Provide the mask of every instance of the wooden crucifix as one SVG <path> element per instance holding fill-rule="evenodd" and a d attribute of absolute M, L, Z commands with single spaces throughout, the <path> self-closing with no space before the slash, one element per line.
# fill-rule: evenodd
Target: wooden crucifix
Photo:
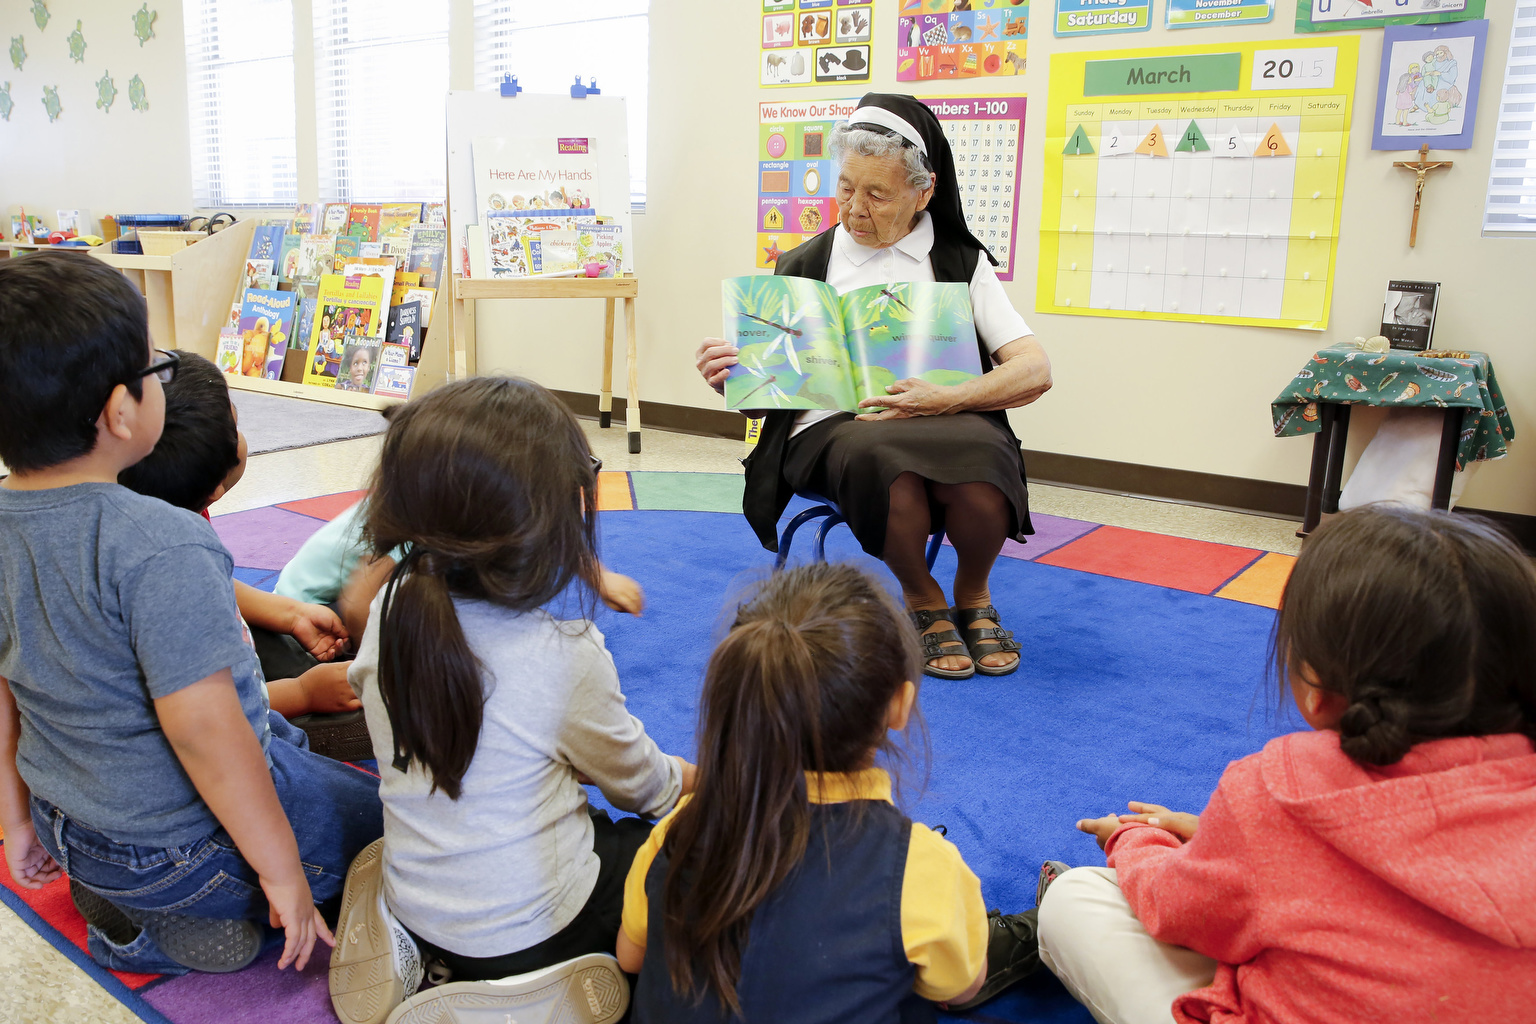
<path fill-rule="evenodd" d="M 1428 143 L 1421 145 L 1417 161 L 1395 161 L 1393 166 L 1414 171 L 1417 177 L 1409 245 L 1412 247 L 1416 246 L 1416 235 L 1426 178 L 1429 171 L 1453 166 L 1453 161 L 1427 161 Z"/>

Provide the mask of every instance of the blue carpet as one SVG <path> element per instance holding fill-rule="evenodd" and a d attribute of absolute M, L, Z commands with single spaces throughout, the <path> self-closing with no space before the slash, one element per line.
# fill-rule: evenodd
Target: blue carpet
<path fill-rule="evenodd" d="M 1202 809 L 1226 764 L 1296 726 L 1277 722 L 1263 683 L 1265 652 L 1274 613 L 1269 609 L 1003 557 L 992 575 L 994 601 L 1024 647 L 1024 664 L 1013 676 L 954 682 L 924 679 L 920 700 L 932 747 L 925 787 L 922 766 L 910 773 L 904 809 L 917 821 L 948 826 L 948 835 L 980 878 L 988 905 L 1015 912 L 1033 906 L 1036 871 L 1047 857 L 1076 865 L 1104 863 L 1091 838 L 1073 829 L 1075 819 L 1122 810 L 1127 799 L 1141 799 L 1192 812 Z M 772 562 L 739 514 L 627 511 L 601 514 L 604 563 L 639 580 L 647 594 L 647 611 L 641 620 L 604 611 L 598 616 L 632 710 L 666 751 L 692 757 L 699 683 L 722 618 L 722 603 L 767 571 Z M 1047 972 L 960 1020 L 1083 1023 L 1092 1019 Z M 854 559 L 896 585 L 880 563 L 862 554 L 846 529 L 837 528 L 828 544 L 828 557 Z M 946 582 L 954 572 L 954 553 L 943 548 L 934 575 Z M 809 557 L 812 539 L 806 534 L 794 551 Z"/>

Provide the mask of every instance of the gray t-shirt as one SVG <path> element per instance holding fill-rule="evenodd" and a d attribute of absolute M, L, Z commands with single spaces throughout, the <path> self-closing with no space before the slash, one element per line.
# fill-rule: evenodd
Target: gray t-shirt
<path fill-rule="evenodd" d="M 0 490 L 0 677 L 7 679 L 22 719 L 16 766 L 31 791 L 69 816 L 119 842 L 158 847 L 182 846 L 215 831 L 219 825 L 186 774 L 159 725 L 153 702 L 226 668 L 231 670 L 243 710 L 265 751 L 270 735 L 257 658 L 243 638 L 231 581 L 232 560 L 209 524 L 197 515 L 114 484 L 92 483 L 41 491 Z"/>
<path fill-rule="evenodd" d="M 348 679 L 360 695 L 380 769 L 384 822 L 385 893 L 390 909 L 405 926 L 434 944 L 468 957 L 493 957 L 526 949 L 555 935 L 576 917 L 595 888 L 599 869 L 585 791 L 576 779 L 578 770 L 590 777 L 614 806 L 654 817 L 674 807 L 681 790 L 681 765 L 663 752 L 628 711 L 613 661 L 598 630 L 586 622 L 560 622 L 543 610 L 520 614 L 484 601 L 454 599 L 454 606 L 469 646 L 483 667 L 486 698 L 479 740 L 457 801 L 432 788 L 431 775 L 414 761 L 406 773 L 393 767 L 394 737 L 378 686 L 381 593 L 374 601 L 359 653 Z"/>

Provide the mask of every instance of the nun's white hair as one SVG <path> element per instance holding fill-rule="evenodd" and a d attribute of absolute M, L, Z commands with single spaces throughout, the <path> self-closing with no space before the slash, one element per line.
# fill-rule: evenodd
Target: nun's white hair
<path fill-rule="evenodd" d="M 854 154 L 875 158 L 895 158 L 902 163 L 908 185 L 916 191 L 926 190 L 936 177 L 924 165 L 924 158 L 916 147 L 904 144 L 902 139 L 866 129 L 850 127 L 847 121 L 834 126 L 830 140 L 830 157 L 840 167 L 847 155 Z"/>

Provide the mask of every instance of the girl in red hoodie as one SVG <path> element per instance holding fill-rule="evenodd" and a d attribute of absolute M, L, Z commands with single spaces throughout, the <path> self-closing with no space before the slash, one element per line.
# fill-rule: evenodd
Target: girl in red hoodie
<path fill-rule="evenodd" d="M 1493 526 L 1467 517 L 1389 507 L 1346 512 L 1311 538 L 1285 590 L 1273 642 L 1275 669 L 1312 731 L 1287 735 L 1229 766 L 1201 816 L 1133 802 L 1130 813 L 1077 823 L 1106 849 L 1109 868 L 1043 869 L 1038 933 L 1041 959 L 1100 1022 L 1496 1022 L 1536 1019 L 1536 574 L 1522 552 Z"/>

